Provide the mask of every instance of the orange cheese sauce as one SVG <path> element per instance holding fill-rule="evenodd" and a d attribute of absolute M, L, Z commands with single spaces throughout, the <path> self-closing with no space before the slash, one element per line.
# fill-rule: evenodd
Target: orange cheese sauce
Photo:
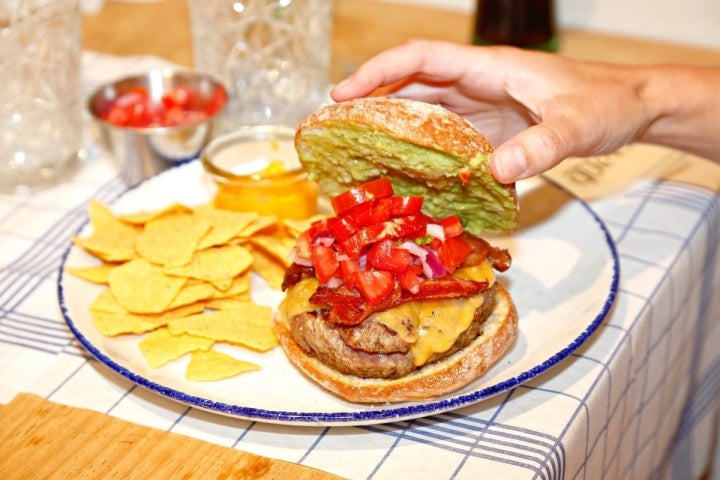
<path fill-rule="evenodd" d="M 214 165 L 230 175 L 214 175 L 218 187 L 214 202 L 215 207 L 230 210 L 252 212 L 257 212 L 263 215 L 275 215 L 280 218 L 297 219 L 308 218 L 316 213 L 319 189 L 316 183 L 308 180 L 306 173 L 299 168 L 299 162 L 292 142 L 283 140 L 258 140 L 232 144 L 215 153 L 211 159 Z"/>

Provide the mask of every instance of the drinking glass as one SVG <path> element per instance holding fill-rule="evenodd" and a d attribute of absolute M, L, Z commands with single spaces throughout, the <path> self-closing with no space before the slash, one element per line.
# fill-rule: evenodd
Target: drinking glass
<path fill-rule="evenodd" d="M 77 0 L 0 0 L 0 169 L 0 191 L 15 192 L 48 185 L 62 178 L 73 170 L 81 156 L 82 126 L 80 67 L 81 45 L 81 18 Z"/>
<path fill-rule="evenodd" d="M 190 8 L 195 68 L 218 77 L 228 89 L 229 99 L 221 129 L 227 131 L 246 126 L 267 124 L 293 126 L 322 104 L 327 99 L 331 51 L 330 38 L 332 28 L 333 0 L 188 0 Z"/>

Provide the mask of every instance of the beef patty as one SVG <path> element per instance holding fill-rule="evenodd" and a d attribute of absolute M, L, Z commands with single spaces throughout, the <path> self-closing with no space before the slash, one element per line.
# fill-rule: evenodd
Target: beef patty
<path fill-rule="evenodd" d="M 396 333 L 377 321 L 373 314 L 356 326 L 333 325 L 326 321 L 316 311 L 300 313 L 290 319 L 290 332 L 296 343 L 307 353 L 318 358 L 321 362 L 342 373 L 355 375 L 364 378 L 384 378 L 389 379 L 402 377 L 421 367 L 414 366 L 413 355 L 408 345 Z M 484 298 L 482 305 L 476 310 L 473 320 L 469 326 L 458 338 L 448 351 L 434 353 L 426 363 L 432 363 L 447 357 L 464 348 L 482 333 L 483 323 L 495 307 L 495 287 L 493 286 L 480 293 Z"/>

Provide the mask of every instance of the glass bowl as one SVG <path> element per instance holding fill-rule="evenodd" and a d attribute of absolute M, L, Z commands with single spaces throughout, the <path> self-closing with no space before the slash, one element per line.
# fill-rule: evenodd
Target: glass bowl
<path fill-rule="evenodd" d="M 200 157 L 203 167 L 216 183 L 217 189 L 214 203 L 217 208 L 236 211 L 257 212 L 263 215 L 274 215 L 280 218 L 297 219 L 307 219 L 317 212 L 319 186 L 315 182 L 310 181 L 298 158 L 294 145 L 295 129 L 288 127 L 267 125 L 246 127 L 213 139 L 203 150 Z"/>

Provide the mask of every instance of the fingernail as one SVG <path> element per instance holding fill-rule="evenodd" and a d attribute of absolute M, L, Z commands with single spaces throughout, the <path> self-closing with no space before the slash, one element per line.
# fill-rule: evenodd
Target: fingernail
<path fill-rule="evenodd" d="M 520 145 L 512 145 L 497 150 L 494 155 L 493 160 L 493 167 L 499 181 L 510 183 L 522 177 L 527 172 L 528 166 L 524 150 Z"/>

